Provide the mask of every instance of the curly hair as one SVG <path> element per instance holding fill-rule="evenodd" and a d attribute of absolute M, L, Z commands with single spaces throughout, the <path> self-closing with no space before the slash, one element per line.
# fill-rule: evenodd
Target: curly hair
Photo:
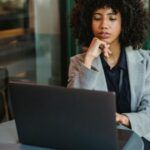
<path fill-rule="evenodd" d="M 71 27 L 75 37 L 79 40 L 79 44 L 83 45 L 84 46 L 88 46 L 90 43 L 94 35 L 93 36 L 91 25 L 93 12 L 101 8 L 111 8 L 115 13 L 120 12 L 122 20 L 122 31 L 119 38 L 121 45 L 125 47 L 128 46 L 132 46 L 133 48 L 137 48 L 141 47 L 146 37 L 146 35 L 148 28 L 148 15 L 144 7 L 144 2 L 141 0 L 75 0 L 75 5 L 72 11 L 71 18 Z"/>

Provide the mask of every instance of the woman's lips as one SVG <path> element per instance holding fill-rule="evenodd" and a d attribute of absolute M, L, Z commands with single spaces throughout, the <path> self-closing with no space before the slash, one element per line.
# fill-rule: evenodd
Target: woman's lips
<path fill-rule="evenodd" d="M 99 36 L 101 39 L 106 39 L 110 37 L 110 34 L 106 32 L 101 32 L 100 31 Z"/>

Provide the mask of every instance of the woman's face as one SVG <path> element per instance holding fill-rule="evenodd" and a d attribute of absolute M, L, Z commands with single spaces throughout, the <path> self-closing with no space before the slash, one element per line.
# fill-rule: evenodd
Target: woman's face
<path fill-rule="evenodd" d="M 121 15 L 118 11 L 118 13 L 112 12 L 114 11 L 110 8 L 102 8 L 97 10 L 93 13 L 92 22 L 92 29 L 94 36 L 110 45 L 115 44 L 119 44 L 119 38 L 121 31 Z"/>

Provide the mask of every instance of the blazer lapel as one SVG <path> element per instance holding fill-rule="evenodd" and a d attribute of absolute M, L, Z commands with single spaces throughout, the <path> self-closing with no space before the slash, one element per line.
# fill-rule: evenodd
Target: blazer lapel
<path fill-rule="evenodd" d="M 138 99 L 140 96 L 142 87 L 144 82 L 143 79 L 144 81 L 143 75 L 144 77 L 144 66 L 143 66 L 145 62 L 143 58 L 138 51 L 139 50 L 133 50 L 132 47 L 127 47 L 126 49 L 127 63 L 128 69 L 129 79 L 131 94 L 131 109 L 132 111 L 136 111 L 138 100 Z"/>
<path fill-rule="evenodd" d="M 103 67 L 102 64 L 100 57 L 98 57 L 93 61 L 92 66 L 98 70 L 99 72 L 99 76 L 98 76 L 96 84 L 95 89 L 96 90 L 108 91 L 106 80 L 104 73 Z"/>

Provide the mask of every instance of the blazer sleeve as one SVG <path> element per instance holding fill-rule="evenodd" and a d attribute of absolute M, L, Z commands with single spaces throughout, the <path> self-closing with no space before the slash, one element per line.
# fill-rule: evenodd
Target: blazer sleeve
<path fill-rule="evenodd" d="M 68 83 L 67 87 L 70 88 L 74 88 L 89 89 L 89 90 L 93 89 L 98 76 L 98 71 L 97 69 L 93 67 L 90 69 L 88 69 L 88 68 L 84 66 L 83 61 L 84 56 L 81 54 L 79 55 L 77 55 L 71 58 L 69 68 L 68 79 Z"/>
<path fill-rule="evenodd" d="M 144 83 L 144 87 L 141 98 L 139 105 L 137 106 L 137 110 L 136 112 L 126 113 L 124 114 L 128 116 L 131 124 L 131 128 L 138 134 L 141 136 L 143 136 L 149 140 L 150 142 L 150 53 L 147 53 L 147 62 L 145 68 L 146 66 L 146 73 L 144 79 L 145 77 Z"/>

